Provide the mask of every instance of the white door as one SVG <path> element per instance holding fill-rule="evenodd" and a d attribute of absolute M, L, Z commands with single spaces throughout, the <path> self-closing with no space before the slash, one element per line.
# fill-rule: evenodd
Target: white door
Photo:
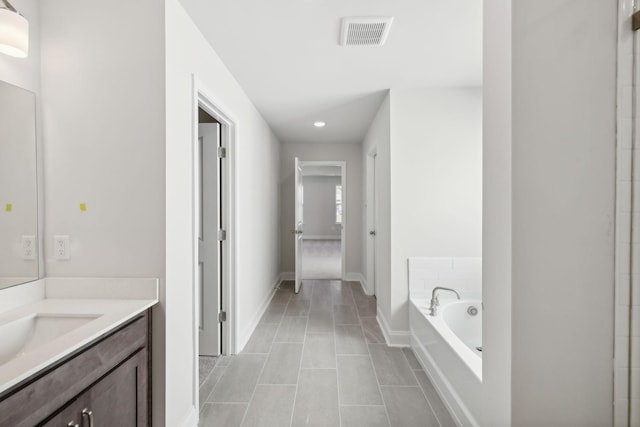
<path fill-rule="evenodd" d="M 367 216 L 368 228 L 367 257 L 367 278 L 371 292 L 376 295 L 376 275 L 377 264 L 376 260 L 377 244 L 376 234 L 377 222 L 376 177 L 376 159 L 377 155 L 374 153 L 369 156 L 367 166 Z"/>
<path fill-rule="evenodd" d="M 295 161 L 295 222 L 294 227 L 295 251 L 295 293 L 299 292 L 302 282 L 301 274 L 302 272 L 302 246 L 303 224 L 303 190 L 302 171 L 299 159 L 296 156 Z"/>
<path fill-rule="evenodd" d="M 218 156 L 218 148 L 220 144 L 220 125 L 216 123 L 205 123 L 199 125 L 199 160 L 198 164 L 200 177 L 197 196 L 199 200 L 199 221 L 195 222 L 198 229 L 199 245 L 197 279 L 200 285 L 200 320 L 199 341 L 200 355 L 211 356 L 216 356 L 220 354 L 220 324 L 219 320 L 220 304 L 220 279 L 221 253 L 218 232 L 220 228 L 220 162 Z"/>

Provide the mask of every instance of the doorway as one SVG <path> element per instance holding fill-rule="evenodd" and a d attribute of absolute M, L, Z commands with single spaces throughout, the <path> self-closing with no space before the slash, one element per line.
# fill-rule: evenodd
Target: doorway
<path fill-rule="evenodd" d="M 206 90 L 194 79 L 193 148 L 193 198 L 194 202 L 193 235 L 193 284 L 194 366 L 193 370 L 194 404 L 199 411 L 200 386 L 212 371 L 220 356 L 235 354 L 236 321 L 235 298 L 235 230 L 234 155 L 236 123 L 205 95 Z"/>
<path fill-rule="evenodd" d="M 296 224 L 296 243 L 298 247 L 296 251 L 296 277 L 300 280 L 335 279 L 339 280 L 344 278 L 345 274 L 346 224 L 346 196 L 347 192 L 346 179 L 346 161 L 299 161 L 296 170 L 299 175 L 296 190 L 296 210 L 298 214 Z"/>
<path fill-rule="evenodd" d="M 221 355 L 222 329 L 221 315 L 223 258 L 222 249 L 223 242 L 221 234 L 222 226 L 222 184 L 221 179 L 223 158 L 221 156 L 221 124 L 199 106 L 198 111 L 197 184 L 196 197 L 198 221 L 196 221 L 196 233 L 198 240 L 198 251 L 196 277 L 199 294 L 199 335 L 200 377 L 204 376 L 202 371 L 213 367 L 213 361 L 208 359 Z"/>

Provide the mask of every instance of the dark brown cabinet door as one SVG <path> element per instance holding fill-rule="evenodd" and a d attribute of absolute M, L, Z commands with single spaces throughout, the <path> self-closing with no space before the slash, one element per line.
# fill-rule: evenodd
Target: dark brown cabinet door
<path fill-rule="evenodd" d="M 42 425 L 46 427 L 67 427 L 76 423 L 81 427 L 142 427 L 147 425 L 146 410 L 147 370 L 147 359 L 145 350 L 141 350 L 114 369 L 75 399 L 59 413 Z"/>

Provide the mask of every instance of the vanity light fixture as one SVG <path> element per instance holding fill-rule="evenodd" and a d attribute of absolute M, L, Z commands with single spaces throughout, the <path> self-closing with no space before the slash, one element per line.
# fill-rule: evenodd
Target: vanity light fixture
<path fill-rule="evenodd" d="M 322 128 L 322 127 L 326 126 L 326 123 L 322 121 L 316 121 L 315 123 L 314 121 L 314 126 L 318 128 Z"/>
<path fill-rule="evenodd" d="M 0 0 L 0 52 L 13 57 L 24 58 L 28 57 L 29 39 L 29 24 L 26 18 L 21 15 L 7 0 Z"/>

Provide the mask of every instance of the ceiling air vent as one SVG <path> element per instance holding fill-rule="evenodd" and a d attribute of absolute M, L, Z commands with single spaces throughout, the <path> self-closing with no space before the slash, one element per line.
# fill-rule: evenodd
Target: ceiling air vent
<path fill-rule="evenodd" d="M 344 46 L 380 46 L 384 44 L 387 38 L 393 17 L 346 17 L 342 19 L 342 28 L 340 44 Z"/>

